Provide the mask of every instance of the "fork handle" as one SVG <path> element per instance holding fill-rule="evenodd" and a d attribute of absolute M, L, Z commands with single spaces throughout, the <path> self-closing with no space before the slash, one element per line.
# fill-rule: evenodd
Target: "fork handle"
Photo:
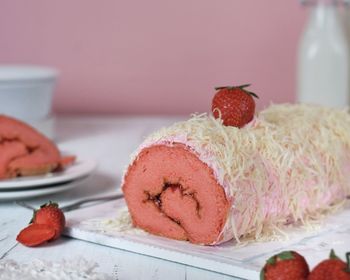
<path fill-rule="evenodd" d="M 109 195 L 97 197 L 93 197 L 80 200 L 76 202 L 70 204 L 63 207 L 61 207 L 61 209 L 63 212 L 67 212 L 73 210 L 77 208 L 79 208 L 80 205 L 91 202 L 98 201 L 102 201 L 102 200 L 106 201 L 123 198 L 123 194 L 119 193 L 117 194 Z"/>
<path fill-rule="evenodd" d="M 67 212 L 73 210 L 77 208 L 79 208 L 80 205 L 91 202 L 98 201 L 108 201 L 110 200 L 123 198 L 123 194 L 122 193 L 119 193 L 115 194 L 97 197 L 92 197 L 84 199 L 79 200 L 75 202 L 59 208 L 64 212 Z M 15 201 L 16 204 L 28 209 L 32 210 L 36 210 L 35 208 L 28 204 L 24 202 L 19 201 Z"/>

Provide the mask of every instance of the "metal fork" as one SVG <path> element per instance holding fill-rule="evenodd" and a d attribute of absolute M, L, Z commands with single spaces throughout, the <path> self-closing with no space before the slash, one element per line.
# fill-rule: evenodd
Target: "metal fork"
<path fill-rule="evenodd" d="M 110 195 L 97 197 L 92 197 L 79 200 L 75 202 L 69 204 L 63 207 L 60 207 L 60 208 L 63 212 L 67 212 L 78 208 L 82 205 L 90 202 L 99 201 L 108 201 L 110 200 L 123 198 L 125 196 L 121 193 L 118 193 Z M 34 207 L 22 201 L 15 201 L 16 204 L 25 208 L 32 210 L 36 210 Z M 349 195 L 345 198 L 350 199 L 350 195 Z"/>
<path fill-rule="evenodd" d="M 118 193 L 110 195 L 95 197 L 85 198 L 72 203 L 65 205 L 67 206 L 60 207 L 60 208 L 63 212 L 67 212 L 78 208 L 82 205 L 88 203 L 98 201 L 107 201 L 115 199 L 119 199 L 124 197 L 122 193 Z M 18 205 L 31 210 L 36 210 L 34 207 L 22 201 L 16 201 L 15 203 Z"/>

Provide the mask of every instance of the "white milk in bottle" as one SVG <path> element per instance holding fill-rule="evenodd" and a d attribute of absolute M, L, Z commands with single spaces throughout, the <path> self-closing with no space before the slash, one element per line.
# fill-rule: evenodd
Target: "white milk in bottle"
<path fill-rule="evenodd" d="M 337 5 L 339 1 L 323 0 L 305 1 L 311 8 L 309 19 L 301 38 L 299 46 L 298 61 L 298 85 L 297 90 L 298 102 L 313 104 L 318 104 L 333 107 L 343 108 L 349 105 L 349 68 L 347 40 L 343 31 Z"/>

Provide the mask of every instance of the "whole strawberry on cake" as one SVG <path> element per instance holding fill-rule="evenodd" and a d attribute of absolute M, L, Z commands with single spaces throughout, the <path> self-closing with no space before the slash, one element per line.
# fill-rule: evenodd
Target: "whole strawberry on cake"
<path fill-rule="evenodd" d="M 122 187 L 130 214 L 134 225 L 154 234 L 180 240 L 187 240 L 193 243 L 210 245 L 217 244 L 234 238 L 238 242 L 245 238 L 257 240 L 268 239 L 287 224 L 297 224 L 316 219 L 339 208 L 350 193 L 350 183 L 347 175 L 350 171 L 350 117 L 348 111 L 302 104 L 289 104 L 273 105 L 254 116 L 256 95 L 248 90 L 248 85 L 217 88 L 212 104 L 212 115 L 205 114 L 195 115 L 186 121 L 180 122 L 155 132 L 146 139 L 132 157 L 131 162 L 125 173 Z"/>

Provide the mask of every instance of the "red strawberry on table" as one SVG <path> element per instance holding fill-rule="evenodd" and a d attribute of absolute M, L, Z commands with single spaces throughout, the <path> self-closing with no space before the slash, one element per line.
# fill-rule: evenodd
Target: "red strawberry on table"
<path fill-rule="evenodd" d="M 258 98 L 258 96 L 252 92 L 245 89 L 251 85 L 247 84 L 246 85 L 236 86 L 231 86 L 219 87 L 215 88 L 217 91 L 212 101 L 212 111 L 215 118 L 220 118 L 223 120 L 223 124 L 227 126 L 233 126 L 241 128 L 242 127 L 253 119 L 255 110 L 255 102 L 253 97 Z"/>
<path fill-rule="evenodd" d="M 63 231 L 65 224 L 65 217 L 62 211 L 59 209 L 58 204 L 50 201 L 50 202 L 40 206 L 40 209 L 35 211 L 33 217 L 32 222 L 35 224 L 43 224 L 51 226 L 55 231 L 56 232 L 54 237 L 53 240 L 57 239 L 61 234 Z"/>
<path fill-rule="evenodd" d="M 303 256 L 294 251 L 285 251 L 273 256 L 267 260 L 265 265 L 261 271 L 260 276 L 260 280 L 306 280 L 309 273 L 309 268 Z"/>
<path fill-rule="evenodd" d="M 346 254 L 347 259 L 347 263 L 346 263 L 336 256 L 333 249 L 332 249 L 330 253 L 329 259 L 323 261 L 316 266 L 309 275 L 308 280 L 350 280 L 350 252 Z"/>
<path fill-rule="evenodd" d="M 43 205 L 39 209 L 34 211 L 34 214 L 29 226 L 22 230 L 17 237 L 17 241 L 27 246 L 36 246 L 41 244 L 47 241 L 51 241 L 59 238 L 65 226 L 65 219 L 64 215 L 62 211 L 58 206 L 58 204 L 50 201 L 50 202 Z"/>

